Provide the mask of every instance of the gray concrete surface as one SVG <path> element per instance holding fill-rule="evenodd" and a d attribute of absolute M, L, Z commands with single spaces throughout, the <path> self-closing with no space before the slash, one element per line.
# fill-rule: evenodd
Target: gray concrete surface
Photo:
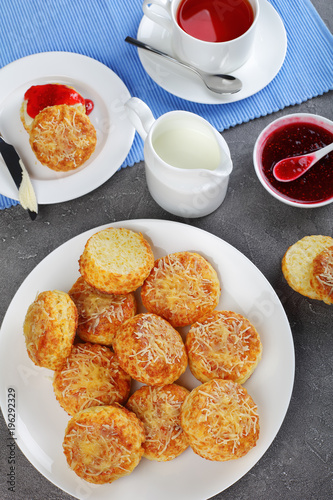
<path fill-rule="evenodd" d="M 0 321 L 4 316 L 11 300 L 24 279 L 44 257 L 64 242 L 88 229 L 114 221 L 143 218 L 166 219 L 184 222 L 219 236 L 245 254 L 263 273 L 276 291 L 286 311 L 291 327 L 295 346 L 296 366 L 295 382 L 289 410 L 277 436 L 268 450 L 256 465 L 234 485 L 213 497 L 216 500 L 326 500 L 333 498 L 332 479 L 332 420 L 333 352 L 332 331 L 333 307 L 301 296 L 289 288 L 281 274 L 281 259 L 288 246 L 305 235 L 322 234 L 333 236 L 333 205 L 311 210 L 292 208 L 273 199 L 259 184 L 252 165 L 252 152 L 255 141 L 261 130 L 275 118 L 294 112 L 310 112 L 333 119 L 332 92 L 302 104 L 233 128 L 223 133 L 231 151 L 234 167 L 227 196 L 222 206 L 215 213 L 200 219 L 186 220 L 172 216 L 156 205 L 150 196 L 146 185 L 143 162 L 118 172 L 105 184 L 86 196 L 64 203 L 41 207 L 37 220 L 32 222 L 20 206 L 0 212 L 0 259 L 1 269 L 0 292 Z M 5 473 L 8 468 L 8 454 L 4 446 L 0 446 L 0 500 L 68 500 L 72 498 L 45 479 L 28 461 L 16 448 L 16 493 L 9 492 Z M 332 23 L 332 4 L 323 0 L 314 2 L 327 24 Z M 2 415 L 0 421 L 0 443 L 6 443 L 7 430 Z"/>

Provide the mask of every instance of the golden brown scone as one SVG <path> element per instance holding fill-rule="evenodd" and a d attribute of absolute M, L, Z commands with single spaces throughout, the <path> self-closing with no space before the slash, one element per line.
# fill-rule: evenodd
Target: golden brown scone
<path fill-rule="evenodd" d="M 239 458 L 245 455 L 255 446 L 259 436 L 259 418 L 256 405 L 244 387 L 237 383 L 231 381 L 215 379 L 193 389 L 183 404 L 181 411 L 181 424 L 184 431 L 194 452 L 203 458 L 216 461 L 225 461 Z"/>
<path fill-rule="evenodd" d="M 87 161 L 95 149 L 97 140 L 96 131 L 89 118 L 86 114 L 79 111 L 73 106 L 62 104 L 63 105 L 50 106 L 43 109 L 35 118 L 31 126 L 29 140 L 31 147 L 37 158 L 42 164 L 55 171 L 69 171 L 77 168 Z"/>
<path fill-rule="evenodd" d="M 54 370 L 61 368 L 64 364 L 71 351 L 76 331 L 78 318 L 77 310 L 74 303 L 67 293 L 57 290 L 41 292 L 29 307 L 25 317 L 23 328 L 27 351 L 30 358 L 36 365 Z"/>
<path fill-rule="evenodd" d="M 136 314 L 137 306 L 135 297 L 133 293 L 123 295 L 119 294 L 108 294 L 100 292 L 92 287 L 80 276 L 68 293 L 76 305 L 78 312 L 78 323 L 77 334 L 83 340 L 90 342 L 106 345 L 112 345 L 115 334 L 120 325 L 125 321 Z"/>
<path fill-rule="evenodd" d="M 114 341 L 113 347 L 121 366 L 131 377 L 138 381 L 148 385 L 159 386 L 170 384 L 177 380 L 187 367 L 187 357 L 184 344 L 180 335 L 166 320 L 154 314 L 147 313 L 143 313 L 135 316 L 124 323 L 118 331 Z"/>
<path fill-rule="evenodd" d="M 143 386 L 133 393 L 126 405 L 129 410 L 133 411 L 142 422 L 144 426 L 146 439 L 143 445 L 144 451 L 144 457 L 150 460 L 163 461 L 168 461 L 173 459 L 180 455 L 189 445 L 186 437 L 180 425 L 180 409 L 189 391 L 183 387 L 176 384 L 172 384 L 160 387 Z"/>
<path fill-rule="evenodd" d="M 55 372 L 53 383 L 54 392 L 59 403 L 70 416 L 82 410 L 94 406 L 110 405 L 116 402 L 122 404 L 126 402 L 129 396 L 131 385 L 131 377 L 121 369 L 115 354 L 108 347 L 95 344 L 85 343 L 83 344 L 79 343 L 73 346 L 72 350 L 63 367 Z"/>
<path fill-rule="evenodd" d="M 230 311 L 214 311 L 192 325 L 187 335 L 185 345 L 187 351 L 189 366 L 192 373 L 199 381 L 206 382 L 215 378 L 231 380 L 242 384 L 250 377 L 261 358 L 262 346 L 258 332 L 248 319 L 237 313 Z"/>
<path fill-rule="evenodd" d="M 219 280 L 216 272 L 208 261 L 199 254 L 185 251 L 167 255 L 155 261 L 153 269 L 143 285 L 141 291 L 142 302 L 148 311 L 159 315 L 169 321 L 172 326 L 177 327 L 189 325 L 214 309 L 218 304 L 221 292 Z"/>
<path fill-rule="evenodd" d="M 145 438 L 143 426 L 139 419 L 131 412 L 117 404 L 110 406 L 94 407 L 81 411 L 72 417 L 67 426 L 63 443 L 63 450 L 70 468 L 81 478 L 91 483 L 98 484 L 110 483 L 119 478 L 130 474 L 139 463 L 144 451 L 142 445 Z"/>
<path fill-rule="evenodd" d="M 327 304 L 333 304 L 333 246 L 330 246 L 318 254 L 313 260 L 311 270 L 311 276 L 310 281 L 311 285 L 320 299 L 324 301 Z"/>
<path fill-rule="evenodd" d="M 154 264 L 154 258 L 152 250 L 149 244 L 141 234 L 124 228 L 116 228 L 110 227 L 94 234 L 88 240 L 79 261 L 80 272 L 84 279 L 93 287 L 100 291 L 108 293 L 123 294 L 129 293 L 136 290 L 140 286 L 148 275 Z"/>
<path fill-rule="evenodd" d="M 306 236 L 299 240 L 288 248 L 282 260 L 282 271 L 286 280 L 291 288 L 292 288 L 297 292 L 312 299 L 316 299 L 320 300 L 320 296 L 311 284 L 312 262 L 315 257 L 326 248 L 333 245 L 333 238 L 321 235 L 312 235 L 310 236 Z"/>

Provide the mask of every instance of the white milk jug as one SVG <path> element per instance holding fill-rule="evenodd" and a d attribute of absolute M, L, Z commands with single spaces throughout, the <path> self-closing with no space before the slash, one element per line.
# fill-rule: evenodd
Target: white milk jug
<path fill-rule="evenodd" d="M 165 114 L 155 120 L 150 109 L 144 102 L 137 98 L 130 98 L 125 105 L 128 110 L 130 119 L 144 142 L 144 156 L 146 177 L 149 190 L 155 201 L 163 208 L 174 215 L 191 218 L 205 216 L 217 209 L 225 198 L 230 174 L 232 170 L 232 163 L 228 146 L 226 142 L 216 129 L 200 116 L 186 111 L 172 111 Z"/>

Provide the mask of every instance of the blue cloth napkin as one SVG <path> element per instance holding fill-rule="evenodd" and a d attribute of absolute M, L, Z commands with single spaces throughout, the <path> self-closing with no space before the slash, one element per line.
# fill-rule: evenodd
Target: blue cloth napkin
<path fill-rule="evenodd" d="M 25 56 L 36 53 L 50 51 L 64 51 L 80 53 L 96 59 L 108 66 L 120 77 L 128 88 L 131 95 L 139 97 L 147 103 L 156 117 L 173 109 L 183 109 L 200 114 L 221 131 L 230 127 L 305 101 L 333 89 L 333 37 L 309 0 L 269 0 L 282 19 L 287 32 L 288 43 L 286 59 L 280 71 L 273 81 L 257 94 L 238 102 L 217 105 L 192 103 L 169 94 L 152 81 L 143 68 L 138 57 L 137 50 L 124 42 L 126 35 L 136 37 L 138 27 L 142 18 L 142 0 L 78 0 L 74 2 L 69 0 L 2 0 L 0 23 L 0 67 Z M 142 141 L 136 133 L 132 147 L 122 167 L 130 166 L 143 159 L 143 148 Z M 0 209 L 7 208 L 19 202 L 0 196 Z"/>

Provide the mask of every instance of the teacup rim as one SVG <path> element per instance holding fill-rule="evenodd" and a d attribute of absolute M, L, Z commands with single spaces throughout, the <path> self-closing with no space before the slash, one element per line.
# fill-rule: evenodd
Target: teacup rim
<path fill-rule="evenodd" d="M 188 38 L 208 46 L 221 46 L 231 45 L 237 42 L 246 36 L 252 31 L 254 30 L 259 18 L 260 14 L 260 0 L 251 0 L 256 2 L 256 12 L 252 23 L 250 27 L 241 35 L 237 37 L 230 40 L 219 42 L 213 42 L 200 39 L 193 36 L 188 33 L 180 27 L 177 21 L 175 16 L 175 12 L 179 5 L 182 0 L 179 0 L 176 9 L 171 8 L 171 13 L 172 19 L 177 29 Z"/>

